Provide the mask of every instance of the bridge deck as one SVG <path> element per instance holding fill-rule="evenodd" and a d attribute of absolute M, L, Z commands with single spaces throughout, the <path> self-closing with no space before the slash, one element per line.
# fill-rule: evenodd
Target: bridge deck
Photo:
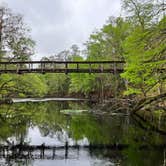
<path fill-rule="evenodd" d="M 0 72 L 1 74 L 6 73 L 18 74 L 29 73 L 73 73 L 119 73 L 123 72 L 124 64 L 126 62 L 122 61 L 26 61 L 24 62 L 0 62 Z"/>

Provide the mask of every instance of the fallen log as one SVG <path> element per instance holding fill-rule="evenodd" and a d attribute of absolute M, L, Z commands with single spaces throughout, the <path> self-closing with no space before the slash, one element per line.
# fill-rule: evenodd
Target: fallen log
<path fill-rule="evenodd" d="M 145 107 L 146 105 L 150 104 L 155 101 L 156 102 L 157 102 L 162 99 L 162 100 L 165 99 L 166 99 L 166 93 L 165 93 L 152 97 L 146 98 L 141 100 L 135 104 L 134 108 L 132 108 L 131 113 L 134 114 L 138 111 Z"/>

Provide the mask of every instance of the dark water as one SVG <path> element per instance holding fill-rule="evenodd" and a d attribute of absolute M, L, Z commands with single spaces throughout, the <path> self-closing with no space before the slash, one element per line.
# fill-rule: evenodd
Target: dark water
<path fill-rule="evenodd" d="M 121 114 L 103 115 L 95 115 L 90 112 L 92 106 L 85 102 L 73 101 L 72 102 L 66 101 L 48 101 L 46 102 L 37 102 L 33 103 L 29 102 L 25 103 L 16 103 L 12 105 L 0 105 L 0 166 L 6 165 L 17 166 L 34 166 L 111 166 L 162 166 L 166 165 L 166 150 L 164 145 L 166 145 L 166 136 L 158 132 L 152 130 L 148 125 L 134 119 L 125 113 Z M 34 149 L 30 152 L 26 149 L 18 149 L 13 152 L 11 149 L 12 145 L 39 145 L 48 146 L 51 148 L 42 150 L 38 149 Z M 9 150 L 3 150 L 4 145 L 9 145 Z M 65 149 L 66 142 L 70 147 Z M 79 145 L 79 147 L 71 147 L 75 145 Z M 164 119 L 160 124 L 165 123 Z M 55 146 L 60 148 L 55 150 Z"/>

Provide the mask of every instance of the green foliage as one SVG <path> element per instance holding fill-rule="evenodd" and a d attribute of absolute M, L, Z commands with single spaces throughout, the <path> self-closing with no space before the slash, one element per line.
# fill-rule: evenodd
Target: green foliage
<path fill-rule="evenodd" d="M 23 21 L 23 17 L 21 15 L 13 13 L 14 12 L 10 9 L 6 7 L 0 6 L 0 60 L 7 59 L 11 61 L 14 60 L 20 60 L 18 61 L 30 59 L 30 56 L 33 55 L 35 42 L 30 38 L 29 33 L 29 28 L 25 25 Z"/>
<path fill-rule="evenodd" d="M 121 17 L 115 18 L 113 18 L 113 17 L 109 19 L 106 25 L 105 24 L 101 30 L 91 35 L 89 40 L 87 43 L 88 55 L 87 59 L 90 60 L 118 60 L 123 59 L 123 50 L 122 43 L 128 35 L 130 31 L 130 24 L 127 22 L 122 18 Z"/>
<path fill-rule="evenodd" d="M 69 81 L 68 77 L 64 74 L 47 74 L 42 78 L 45 79 L 46 84 L 48 88 L 48 90 L 47 95 L 54 96 L 63 96 L 67 94 L 68 92 Z"/>
<path fill-rule="evenodd" d="M 12 45 L 11 47 L 13 51 L 13 57 L 12 59 L 20 61 L 23 61 L 30 60 L 30 56 L 34 54 L 34 50 L 35 42 L 31 39 L 27 37 L 24 37 L 20 38 L 17 42 L 10 44 Z"/>
<path fill-rule="evenodd" d="M 73 93 L 82 94 L 86 96 L 91 92 L 94 91 L 94 85 L 93 83 L 94 79 L 95 79 L 93 74 L 90 75 L 86 73 L 85 74 L 81 73 L 76 73 L 78 74 L 70 74 L 70 78 L 69 93 Z M 83 58 L 79 56 L 74 56 L 73 60 L 76 61 L 83 61 Z M 87 68 L 86 64 L 82 64 L 81 67 L 82 68 Z M 74 67 L 71 64 L 70 68 Z"/>
<path fill-rule="evenodd" d="M 89 93 L 94 91 L 94 84 L 93 84 L 95 77 L 94 79 L 94 75 L 90 74 L 92 75 L 86 74 L 72 74 L 71 77 L 69 92 L 72 93 L 80 93 L 85 95 L 85 96 L 89 94 Z"/>
<path fill-rule="evenodd" d="M 22 95 L 19 97 L 23 96 L 24 93 L 25 97 L 27 96 L 32 97 L 32 96 L 37 97 L 41 96 L 40 97 L 44 96 L 47 92 L 47 86 L 45 82 L 45 80 L 42 80 L 39 75 L 34 74 L 30 74 L 28 75 L 18 76 L 16 80 L 17 84 L 16 89 L 16 93 L 18 93 L 18 95 Z"/>
<path fill-rule="evenodd" d="M 87 53 L 88 51 L 87 59 L 92 61 L 97 60 L 122 60 L 124 59 L 123 55 L 124 53 L 123 46 L 123 42 L 129 34 L 131 30 L 129 22 L 125 21 L 124 19 L 120 17 L 116 18 L 111 17 L 108 21 L 106 25 L 103 26 L 101 30 L 96 32 L 91 35 L 89 41 L 86 43 L 87 47 Z M 82 89 L 86 88 L 89 91 L 85 91 L 89 93 L 95 92 L 100 95 L 101 99 L 106 93 L 106 96 L 116 96 L 121 94 L 121 91 L 124 87 L 124 82 L 118 75 L 116 76 L 109 74 L 93 74 L 95 75 L 90 75 L 90 79 L 87 75 L 84 76 L 84 80 L 78 81 L 78 87 L 77 85 L 74 90 L 77 89 Z M 80 82 L 82 82 L 85 86 L 81 87 Z M 93 65 L 97 68 L 99 67 L 97 66 Z"/>
<path fill-rule="evenodd" d="M 14 80 L 11 75 L 7 74 L 2 74 L 4 75 L 0 75 L 0 98 L 4 98 L 9 95 L 9 93 L 13 90 L 16 83 L 15 84 Z"/>
<path fill-rule="evenodd" d="M 162 1 L 163 0 L 160 0 L 156 2 L 152 0 L 122 0 L 122 7 L 124 10 L 126 14 L 126 18 L 136 26 L 140 26 L 143 29 L 151 25 L 157 21 L 158 21 L 159 18 L 162 10 L 162 5 L 164 5 Z"/>
<path fill-rule="evenodd" d="M 163 26 L 161 26 L 165 23 L 165 18 L 164 18 L 158 23 L 153 25 L 153 26 L 143 30 L 140 27 L 136 27 L 135 29 L 125 41 L 123 46 L 125 51 L 125 58 L 127 63 L 125 68 L 125 72 L 120 75 L 127 80 L 129 84 L 129 88 L 127 93 L 126 94 L 135 93 L 139 93 L 141 92 L 145 98 L 147 94 L 157 83 L 161 83 L 164 82 L 165 78 L 164 73 L 160 71 L 162 70 L 160 69 L 164 68 L 166 62 L 165 58 L 166 48 L 166 36 L 163 32 Z"/>

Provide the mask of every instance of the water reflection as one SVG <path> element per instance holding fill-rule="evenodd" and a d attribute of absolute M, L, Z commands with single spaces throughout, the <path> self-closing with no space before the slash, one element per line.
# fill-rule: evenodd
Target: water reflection
<path fill-rule="evenodd" d="M 165 161 L 165 149 L 161 145 L 166 145 L 166 139 L 165 135 L 161 135 L 153 131 L 143 129 L 129 116 L 109 116 L 105 115 L 101 116 L 97 116 L 85 111 L 81 113 L 77 110 L 91 110 L 86 102 L 69 102 L 65 101 L 61 102 L 49 102 L 41 103 L 17 103 L 13 105 L 4 105 L 0 107 L 0 143 L 1 147 L 0 154 L 0 165 L 3 165 L 5 162 L 12 165 L 22 163 L 19 165 L 55 165 L 54 158 L 56 161 L 56 165 L 101 165 L 105 166 L 110 165 L 162 165 Z M 62 110 L 73 110 L 66 112 L 60 110 Z M 13 146 L 15 145 L 19 145 L 19 147 Z M 38 144 L 40 146 L 35 149 Z M 55 149 L 60 146 L 62 148 Z M 7 144 L 6 148 L 3 146 Z"/>

